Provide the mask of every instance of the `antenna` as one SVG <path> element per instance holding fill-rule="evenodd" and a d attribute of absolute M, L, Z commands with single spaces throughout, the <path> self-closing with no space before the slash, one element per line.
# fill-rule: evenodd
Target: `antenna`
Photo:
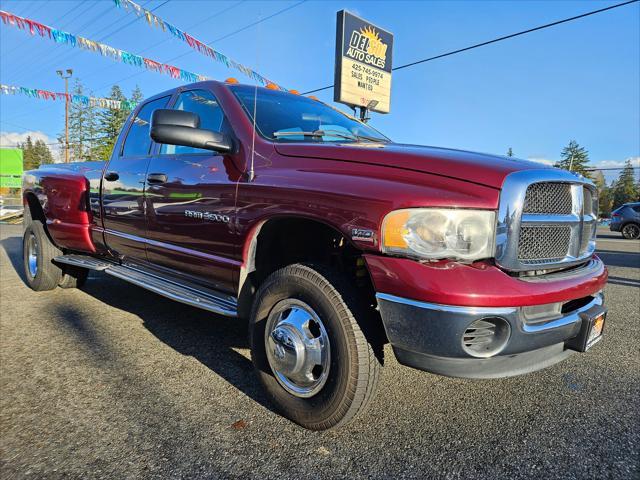
<path fill-rule="evenodd" d="M 254 94 L 254 98 L 253 121 L 252 144 L 251 152 L 250 167 L 248 173 L 248 181 L 251 182 L 254 180 L 255 175 L 254 166 L 255 146 L 256 126 L 257 104 L 257 95 L 258 87 L 256 83 Z"/>
<path fill-rule="evenodd" d="M 248 173 L 248 181 L 251 182 L 254 180 L 255 176 L 254 164 L 255 150 L 256 125 L 257 111 L 257 102 L 258 86 L 256 82 L 254 92 L 254 99 L 253 120 L 252 143 L 250 165 Z M 259 68 L 259 44 L 260 28 L 260 24 L 258 21 L 258 26 L 256 32 L 257 37 L 256 46 L 256 68 Z M 261 17 L 260 11 L 257 19 L 260 21 Z"/>

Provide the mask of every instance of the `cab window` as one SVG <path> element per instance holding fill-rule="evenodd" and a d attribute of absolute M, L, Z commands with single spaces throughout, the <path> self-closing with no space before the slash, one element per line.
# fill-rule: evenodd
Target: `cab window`
<path fill-rule="evenodd" d="M 151 139 L 149 134 L 150 122 L 153 111 L 163 108 L 167 105 L 170 96 L 166 96 L 150 101 L 141 107 L 136 116 L 132 122 L 125 140 L 122 152 L 122 156 L 143 156 L 149 154 L 151 145 Z"/>
<path fill-rule="evenodd" d="M 173 108 L 197 114 L 200 118 L 200 128 L 213 131 L 220 132 L 224 121 L 224 115 L 215 96 L 210 92 L 206 90 L 189 90 L 181 93 L 178 98 Z M 211 153 L 210 151 L 187 146 L 167 145 L 161 145 L 160 154 L 172 154 Z"/>

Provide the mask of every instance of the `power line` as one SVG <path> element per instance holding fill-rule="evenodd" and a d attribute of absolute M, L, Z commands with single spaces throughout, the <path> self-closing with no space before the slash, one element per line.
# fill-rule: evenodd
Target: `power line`
<path fill-rule="evenodd" d="M 185 30 L 189 30 L 197 26 L 238 6 L 247 0 L 241 0 L 236 3 L 222 10 L 216 12 L 202 20 L 186 28 Z M 141 50 L 134 52 L 135 55 L 139 55 L 144 52 L 151 50 L 175 37 L 166 38 L 161 41 L 154 44 Z M 110 67 L 106 67 L 95 71 L 83 77 L 85 79 L 90 78 L 99 73 L 112 68 Z M 114 85 L 123 80 L 118 80 L 118 81 L 107 84 L 96 89 L 96 92 L 108 86 Z M 137 72 L 137 73 L 127 77 L 124 80 L 134 77 L 143 73 L 144 72 Z"/>
<path fill-rule="evenodd" d="M 82 10 L 78 11 L 79 9 L 79 4 L 75 9 L 78 13 L 66 22 L 64 23 L 60 23 L 60 29 L 66 29 L 68 25 L 71 25 L 74 21 L 82 16 L 86 13 L 93 8 L 94 4 L 98 2 L 100 0 L 92 0 L 94 1 L 86 5 L 86 8 Z"/>
<path fill-rule="evenodd" d="M 630 0 L 628 1 L 588 12 L 582 14 L 532 28 L 511 34 L 507 35 L 459 49 L 451 51 L 431 57 L 415 61 L 392 68 L 392 71 L 400 70 L 406 68 L 431 61 L 456 54 L 502 41 L 544 29 L 607 11 L 638 2 L 640 0 Z M 301 94 L 304 95 L 326 90 L 334 87 L 333 83 L 332 85 L 308 91 Z"/>
<path fill-rule="evenodd" d="M 37 72 L 47 70 L 54 67 L 59 62 L 65 61 L 70 58 L 69 51 L 65 51 L 61 52 L 57 52 L 52 58 L 47 59 L 47 63 L 38 65 L 34 70 L 29 71 L 30 65 L 19 71 L 18 71 L 15 78 L 20 82 L 23 77 L 24 79 L 26 74 L 32 75 Z M 84 28 L 105 14 L 111 7 L 110 5 L 108 8 L 92 18 L 89 22 L 86 22 L 80 27 L 76 31 L 80 32 Z M 74 51 L 71 56 L 75 53 Z"/>
<path fill-rule="evenodd" d="M 249 28 L 281 14 L 302 4 L 308 0 L 303 0 L 293 5 L 289 6 L 274 13 L 268 16 L 251 23 L 242 27 L 230 33 L 218 38 L 212 40 L 206 43 L 206 45 L 211 46 L 211 44 L 215 43 L 224 39 L 228 38 Z M 189 50 L 189 51 L 179 55 L 167 60 L 165 63 L 171 62 L 195 52 L 195 50 Z M 125 78 L 127 79 L 131 78 L 136 75 Z M 141 72 L 135 75 L 143 73 Z"/>
<path fill-rule="evenodd" d="M 245 2 L 247 0 L 241 0 L 236 3 L 222 10 L 218 11 L 207 17 L 185 28 L 185 31 L 190 30 L 212 19 L 213 18 L 221 15 Z M 139 51 L 135 52 L 136 55 L 139 55 L 144 52 L 152 49 L 157 47 L 162 44 L 168 42 L 172 38 L 176 37 L 172 37 L 170 38 L 166 38 L 161 41 L 156 43 Z"/>
<path fill-rule="evenodd" d="M 56 23 L 63 19 L 65 17 L 70 13 L 74 11 L 78 8 L 78 5 L 74 5 L 66 12 L 60 17 L 55 20 Z M 14 48 L 6 53 L 5 55 L 10 55 L 16 51 L 24 47 L 21 43 Z M 84 3 L 87 0 L 80 0 L 80 4 Z M 22 16 L 24 15 L 19 15 Z"/>
<path fill-rule="evenodd" d="M 268 16 L 251 23 L 251 24 L 241 27 L 235 31 L 213 40 L 212 40 L 206 44 L 210 46 L 213 43 L 220 41 L 247 29 L 288 11 L 306 2 L 308 0 L 303 0 L 295 4 L 280 10 Z M 110 83 L 104 86 L 99 87 L 96 91 L 99 91 L 107 86 L 131 79 L 146 72 L 142 71 Z M 167 60 L 163 63 L 167 63 L 195 52 L 195 50 L 190 50 L 190 51 Z"/>
<path fill-rule="evenodd" d="M 585 168 L 586 171 L 604 171 L 619 170 L 623 170 L 628 167 L 624 166 L 622 167 L 618 167 L 598 168 Z M 635 166 L 631 166 L 631 168 L 636 169 L 640 169 L 640 166 L 636 167 Z"/>
<path fill-rule="evenodd" d="M 133 24 L 142 18 L 135 15 L 135 18 L 113 31 L 100 38 L 95 39 L 97 42 L 101 42 L 124 29 Z M 94 33 L 91 36 L 95 38 L 97 35 L 105 30 L 110 28 L 114 24 L 110 24 Z M 152 12 L 158 9 L 163 6 L 171 0 L 166 0 L 156 7 L 150 10 Z M 149 0 L 140 7 L 144 8 L 153 0 Z M 127 16 L 123 16 L 123 18 L 117 21 L 128 19 Z"/>

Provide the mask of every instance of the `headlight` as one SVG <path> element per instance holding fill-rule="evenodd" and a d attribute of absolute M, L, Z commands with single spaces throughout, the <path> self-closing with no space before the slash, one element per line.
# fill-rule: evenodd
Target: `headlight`
<path fill-rule="evenodd" d="M 385 216 L 382 226 L 382 251 L 386 253 L 399 254 L 412 257 L 427 259 L 438 259 L 451 258 L 470 261 L 494 256 L 495 212 L 484 210 L 465 210 L 418 208 L 394 211 Z"/>

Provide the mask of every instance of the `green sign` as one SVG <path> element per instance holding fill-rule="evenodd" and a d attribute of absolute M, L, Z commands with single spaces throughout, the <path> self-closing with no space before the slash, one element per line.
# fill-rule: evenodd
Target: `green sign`
<path fill-rule="evenodd" d="M 23 162 L 23 153 L 21 149 L 12 149 L 0 148 L 0 187 L 13 188 L 21 188 L 22 184 Z"/>

